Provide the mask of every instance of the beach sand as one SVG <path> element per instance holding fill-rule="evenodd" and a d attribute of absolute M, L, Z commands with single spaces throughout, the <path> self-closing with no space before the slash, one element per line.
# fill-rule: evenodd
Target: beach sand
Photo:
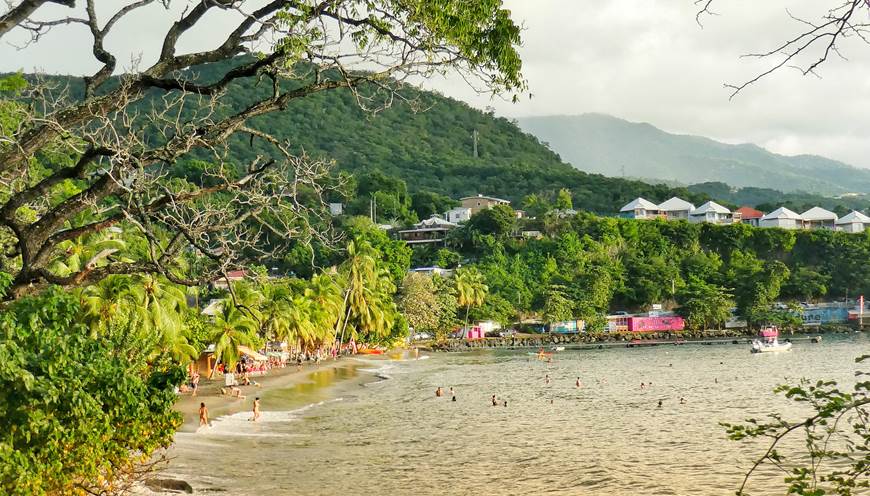
<path fill-rule="evenodd" d="M 221 395 L 220 390 L 224 385 L 224 376 L 216 374 L 212 379 L 202 377 L 195 398 L 189 393 L 180 394 L 174 408 L 184 415 L 184 423 L 178 431 L 185 432 L 195 431 L 199 426 L 199 411 L 200 403 L 204 402 L 208 408 L 210 421 L 224 415 L 229 415 L 244 411 L 250 411 L 255 397 L 266 397 L 272 392 L 289 388 L 307 382 L 312 374 L 341 367 L 346 367 L 354 363 L 352 359 L 343 358 L 336 360 L 326 360 L 317 365 L 307 363 L 303 365 L 302 370 L 298 370 L 295 364 L 282 369 L 273 369 L 265 376 L 251 376 L 251 381 L 259 385 L 239 386 L 245 399 L 238 398 Z"/>

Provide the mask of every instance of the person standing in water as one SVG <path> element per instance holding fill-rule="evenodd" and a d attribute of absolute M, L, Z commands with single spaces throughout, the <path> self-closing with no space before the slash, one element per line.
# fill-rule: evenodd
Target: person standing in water
<path fill-rule="evenodd" d="M 659 400 L 658 403 L 658 408 L 661 408 L 663 404 L 662 400 Z"/>
<path fill-rule="evenodd" d="M 253 403 L 253 416 L 252 421 L 257 421 L 260 417 L 260 398 L 256 397 Z"/>
<path fill-rule="evenodd" d="M 204 402 L 201 402 L 199 410 L 199 426 L 208 426 L 208 410 Z"/>
<path fill-rule="evenodd" d="M 491 402 L 492 402 L 492 406 L 498 406 L 498 402 L 496 396 L 497 395 L 492 395 Z"/>
<path fill-rule="evenodd" d="M 435 394 L 437 398 L 438 397 L 442 397 L 443 395 L 443 389 L 440 385 L 436 390 Z"/>
<path fill-rule="evenodd" d="M 575 387 L 578 388 L 582 387 L 582 384 L 580 380 L 580 377 L 577 377 L 575 384 Z"/>
<path fill-rule="evenodd" d="M 548 386 L 550 383 L 550 377 L 548 373 L 545 377 L 545 382 Z"/>

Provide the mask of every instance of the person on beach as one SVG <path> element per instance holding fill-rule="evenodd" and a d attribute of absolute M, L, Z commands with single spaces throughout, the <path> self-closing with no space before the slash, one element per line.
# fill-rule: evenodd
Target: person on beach
<path fill-rule="evenodd" d="M 491 402 L 492 400 L 492 406 L 498 406 L 498 402 L 496 396 L 497 395 L 492 395 Z"/>
<path fill-rule="evenodd" d="M 194 372 L 192 378 L 192 383 L 191 381 L 192 389 L 192 397 L 195 397 L 197 392 L 198 386 L 200 379 L 200 375 L 196 372 Z"/>
<path fill-rule="evenodd" d="M 204 402 L 201 402 L 199 410 L 199 426 L 208 426 L 208 410 Z"/>
<path fill-rule="evenodd" d="M 260 398 L 256 397 L 253 403 L 253 416 L 252 421 L 257 421 L 260 417 Z"/>

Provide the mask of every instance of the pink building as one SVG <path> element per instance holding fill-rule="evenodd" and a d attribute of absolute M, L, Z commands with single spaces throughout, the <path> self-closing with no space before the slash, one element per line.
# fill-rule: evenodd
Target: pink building
<path fill-rule="evenodd" d="M 679 331 L 684 329 L 685 325 L 683 318 L 678 316 L 641 317 L 635 316 L 627 318 L 628 322 L 627 330 L 631 332 L 645 332 L 668 331 Z"/>

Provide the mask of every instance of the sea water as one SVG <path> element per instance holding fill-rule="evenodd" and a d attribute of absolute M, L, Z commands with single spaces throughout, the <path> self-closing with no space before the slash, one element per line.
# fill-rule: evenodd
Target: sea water
<path fill-rule="evenodd" d="M 856 357 L 870 352 L 870 340 L 864 334 L 827 338 L 821 343 L 798 342 L 789 353 L 750 354 L 748 345 L 695 345 L 569 350 L 555 353 L 551 364 L 523 351 L 483 351 L 455 354 L 431 354 L 427 360 L 347 360 L 347 368 L 319 372 L 308 384 L 262 394 L 263 418 L 250 423 L 248 411 L 216 419 L 210 429 L 178 434 L 167 473 L 188 481 L 201 493 L 241 495 L 434 495 L 438 494 L 715 495 L 734 494 L 751 462 L 768 447 L 762 440 L 730 442 L 720 424 L 779 412 L 794 421 L 809 411 L 771 391 L 776 385 L 805 379 L 831 379 L 853 385 Z M 749 487 L 752 494 L 784 494 L 783 473 L 767 468 Z M 438 386 L 444 387 L 444 397 L 434 396 Z M 801 448 L 800 438 L 786 447 Z M 457 400 L 452 402 L 448 388 L 453 387 Z M 490 406 L 493 393 L 500 406 Z"/>

